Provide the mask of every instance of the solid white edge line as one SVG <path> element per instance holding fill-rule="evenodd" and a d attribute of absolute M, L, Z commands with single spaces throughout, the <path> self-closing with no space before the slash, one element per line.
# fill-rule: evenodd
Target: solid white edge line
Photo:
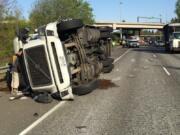
<path fill-rule="evenodd" d="M 39 124 L 44 120 L 50 115 L 54 112 L 66 102 L 67 101 L 62 101 L 59 103 L 51 109 L 38 119 L 30 125 L 25 129 L 18 134 L 20 135 L 25 135 Z"/>
<path fill-rule="evenodd" d="M 131 50 L 129 49 L 120 56 L 114 60 L 113 64 L 115 64 L 117 62 Z"/>
<path fill-rule="evenodd" d="M 171 75 L 167 69 L 163 66 L 164 67 L 162 67 L 164 71 L 165 71 L 168 76 L 170 76 Z"/>

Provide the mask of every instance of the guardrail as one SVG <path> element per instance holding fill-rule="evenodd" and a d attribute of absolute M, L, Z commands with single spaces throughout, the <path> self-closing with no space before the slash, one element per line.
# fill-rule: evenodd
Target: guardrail
<path fill-rule="evenodd" d="M 8 68 L 8 67 L 7 63 L 6 66 L 4 66 L 0 67 L 0 74 L 2 74 L 6 72 Z"/>

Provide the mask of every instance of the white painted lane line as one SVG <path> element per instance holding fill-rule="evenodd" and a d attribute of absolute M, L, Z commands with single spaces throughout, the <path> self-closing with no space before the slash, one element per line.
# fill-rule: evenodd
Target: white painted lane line
<path fill-rule="evenodd" d="M 169 76 L 171 75 L 169 71 L 163 66 L 164 67 L 162 67 L 166 74 Z"/>
<path fill-rule="evenodd" d="M 34 122 L 21 132 L 20 131 L 19 135 L 25 135 L 29 132 L 44 120 L 54 112 L 60 107 L 64 104 L 65 104 L 66 101 L 62 101 L 59 103 L 46 113 L 37 120 Z"/>
<path fill-rule="evenodd" d="M 157 57 L 154 53 L 153 56 L 154 58 L 158 58 Z"/>
<path fill-rule="evenodd" d="M 120 59 L 126 55 L 130 50 L 129 48 L 127 51 L 120 56 L 114 60 L 113 64 L 117 63 Z"/>

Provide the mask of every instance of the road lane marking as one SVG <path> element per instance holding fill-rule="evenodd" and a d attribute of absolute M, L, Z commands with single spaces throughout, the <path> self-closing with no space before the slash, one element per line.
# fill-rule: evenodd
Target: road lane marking
<path fill-rule="evenodd" d="M 120 59 L 126 55 L 130 50 L 129 48 L 127 51 L 120 56 L 114 60 L 113 64 L 117 63 Z"/>
<path fill-rule="evenodd" d="M 65 104 L 66 101 L 62 101 L 59 103 L 51 109 L 38 119 L 30 125 L 25 129 L 18 134 L 20 135 L 25 135 L 29 132 L 44 120 L 54 112 L 60 107 L 64 104 Z"/>
<path fill-rule="evenodd" d="M 170 76 L 171 75 L 169 71 L 163 66 L 162 67 L 163 69 L 168 76 Z"/>
<path fill-rule="evenodd" d="M 154 58 L 158 58 L 157 57 L 154 53 L 153 56 Z"/>

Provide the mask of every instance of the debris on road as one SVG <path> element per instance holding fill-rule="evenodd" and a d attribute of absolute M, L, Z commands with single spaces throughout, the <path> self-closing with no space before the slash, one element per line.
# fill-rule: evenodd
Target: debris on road
<path fill-rule="evenodd" d="M 39 103 L 46 103 L 44 104 L 51 103 L 53 101 L 52 96 L 51 98 L 50 94 L 49 94 L 45 92 L 43 93 L 41 93 L 37 95 L 33 98 L 34 100 L 35 101 Z"/>
<path fill-rule="evenodd" d="M 112 81 L 112 82 L 116 82 L 121 80 L 123 78 L 119 77 L 115 77 L 117 78 L 113 78 Z"/>
<path fill-rule="evenodd" d="M 20 99 L 23 97 L 24 97 L 24 95 L 21 95 L 17 96 L 13 96 L 9 97 L 10 102 L 11 101 L 15 100 Z"/>
<path fill-rule="evenodd" d="M 157 57 L 154 53 L 153 56 L 154 58 L 158 58 Z"/>
<path fill-rule="evenodd" d="M 130 78 L 135 78 L 135 75 L 131 74 L 127 76 Z"/>
<path fill-rule="evenodd" d="M 135 59 L 131 59 L 132 64 L 133 63 L 137 61 Z"/>
<path fill-rule="evenodd" d="M 24 96 L 19 99 L 21 100 L 25 100 L 29 98 L 25 96 Z"/>
<path fill-rule="evenodd" d="M 144 71 L 145 70 L 150 68 L 147 66 L 143 66 Z"/>
<path fill-rule="evenodd" d="M 153 62 L 153 59 L 151 58 L 147 60 L 150 62 Z"/>
<path fill-rule="evenodd" d="M 77 126 L 76 128 L 78 129 L 78 133 L 87 133 L 87 126 Z"/>
<path fill-rule="evenodd" d="M 33 115 L 34 117 L 38 117 L 40 115 L 38 113 L 34 113 Z"/>

